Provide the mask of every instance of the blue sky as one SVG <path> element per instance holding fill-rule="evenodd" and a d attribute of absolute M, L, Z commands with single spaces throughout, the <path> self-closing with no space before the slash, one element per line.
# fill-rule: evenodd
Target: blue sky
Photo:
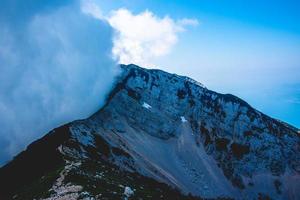
<path fill-rule="evenodd" d="M 206 85 L 210 89 L 223 93 L 232 93 L 248 101 L 253 107 L 274 117 L 285 121 L 295 126 L 300 127 L 300 12 L 300 1 L 256 1 L 220 0 L 216 1 L 206 0 L 185 0 L 165 1 L 127 0 L 113 1 L 103 0 L 97 2 L 105 14 L 119 8 L 125 8 L 136 14 L 148 10 L 161 17 L 168 15 L 173 19 L 194 18 L 199 21 L 199 25 L 188 29 L 185 33 L 180 34 L 178 41 L 169 54 L 155 59 L 156 66 L 168 71 L 190 76 Z"/>

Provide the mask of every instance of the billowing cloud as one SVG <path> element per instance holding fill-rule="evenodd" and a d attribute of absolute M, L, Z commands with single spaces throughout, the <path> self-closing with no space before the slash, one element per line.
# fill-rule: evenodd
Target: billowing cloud
<path fill-rule="evenodd" d="M 160 18 L 149 11 L 145 11 L 136 15 L 125 9 L 118 9 L 105 16 L 93 0 L 51 0 L 46 1 L 32 0 L 28 1 L 18 0 L 3 0 L 0 7 L 0 89 L 0 165 L 21 150 L 28 144 L 53 128 L 70 121 L 87 117 L 101 107 L 107 94 L 113 85 L 113 81 L 118 72 L 115 61 L 122 63 L 134 63 L 150 67 L 152 59 L 167 54 L 177 42 L 178 33 L 184 31 L 186 26 L 194 26 L 198 24 L 198 20 L 190 19 L 182 19 L 177 21 L 167 16 Z"/>
<path fill-rule="evenodd" d="M 178 33 L 185 31 L 187 26 L 197 26 L 199 23 L 197 19 L 183 18 L 184 19 L 175 20 L 168 16 L 163 17 L 159 17 L 147 10 L 138 14 L 134 14 L 127 9 L 123 8 L 111 11 L 110 15 L 104 15 L 94 0 L 82 0 L 81 3 L 82 10 L 87 14 L 101 20 L 106 20 L 115 30 L 113 52 L 114 57 L 119 63 L 126 64 L 134 63 L 145 67 L 154 65 L 152 62 L 155 58 L 163 56 L 169 53 L 176 43 L 178 39 Z"/>
<path fill-rule="evenodd" d="M 183 19 L 176 21 L 167 16 L 160 18 L 149 11 L 145 11 L 136 15 L 125 9 L 120 9 L 113 11 L 107 19 L 110 24 L 116 31 L 114 42 L 113 53 L 120 63 L 128 64 L 129 63 L 133 63 L 145 66 L 153 66 L 152 60 L 157 57 L 163 56 L 169 53 L 172 48 L 176 43 L 178 39 L 177 37 L 178 33 L 185 30 L 185 26 L 190 25 L 194 26 L 198 25 L 198 21 L 194 19 Z"/>
<path fill-rule="evenodd" d="M 58 0 L 45 1 L 33 0 L 28 1 L 18 0 L 5 0 L 1 2 L 0 15 L 0 121 L 0 164 L 9 159 L 29 143 L 54 127 L 73 120 L 87 117 L 101 107 L 107 93 L 112 87 L 114 78 L 117 73 L 116 65 L 111 56 L 113 35 L 112 27 L 105 21 L 97 19 L 88 15 L 81 9 L 80 2 L 75 0 L 62 1 Z"/>

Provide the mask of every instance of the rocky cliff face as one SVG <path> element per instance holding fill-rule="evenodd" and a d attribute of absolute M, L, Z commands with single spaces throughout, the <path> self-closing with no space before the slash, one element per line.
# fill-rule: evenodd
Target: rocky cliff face
<path fill-rule="evenodd" d="M 153 199 L 157 194 L 156 199 L 176 199 L 193 198 L 184 196 L 188 194 L 199 197 L 210 198 L 260 199 L 270 198 L 275 199 L 299 199 L 300 175 L 299 133 L 297 129 L 287 124 L 271 118 L 256 110 L 242 100 L 232 95 L 226 94 L 220 94 L 209 90 L 190 78 L 167 73 L 159 70 L 147 70 L 134 65 L 122 65 L 122 72 L 115 87 L 111 92 L 104 106 L 92 116 L 87 119 L 73 122 L 53 131 L 43 138 L 31 145 L 11 162 L 0 170 L 0 187 L 7 188 L 6 193 L 18 198 L 28 194 L 29 189 L 24 189 L 24 184 L 40 181 L 42 176 L 47 176 L 50 189 L 43 189 L 51 192 L 39 196 L 55 198 L 73 194 L 75 199 L 84 197 L 83 191 L 89 194 L 84 196 L 100 198 L 99 194 L 114 194 L 118 189 L 99 192 L 98 187 L 103 188 L 110 181 L 98 185 L 94 178 L 97 174 L 102 173 L 105 168 L 111 176 L 123 176 L 123 181 L 128 184 L 134 185 L 135 191 L 130 197 L 121 192 L 117 198 L 134 198 Z M 15 180 L 17 176 L 21 177 L 19 182 L 4 183 L 3 178 Z M 49 172 L 57 171 L 56 175 L 49 178 Z M 114 179 L 116 188 L 121 179 Z M 29 173 L 24 176 L 24 165 Z M 139 186 L 143 181 L 147 180 L 145 186 Z M 181 191 L 174 196 L 169 196 L 177 191 Z M 106 196 L 109 200 L 117 197 Z M 115 169 L 114 173 L 107 169 Z M 40 158 L 44 163 L 38 162 Z M 30 172 L 34 166 L 34 172 Z M 100 166 L 111 166 L 106 168 Z"/>

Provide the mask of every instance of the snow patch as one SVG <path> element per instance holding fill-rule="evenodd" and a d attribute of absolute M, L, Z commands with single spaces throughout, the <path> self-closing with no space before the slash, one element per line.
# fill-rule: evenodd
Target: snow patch
<path fill-rule="evenodd" d="M 124 200 L 128 200 L 128 198 L 134 194 L 134 191 L 128 186 L 126 186 L 124 190 L 124 196 L 125 194 Z"/>
<path fill-rule="evenodd" d="M 144 102 L 142 106 L 147 109 L 149 109 L 153 107 L 151 106 L 145 102 Z"/>
<path fill-rule="evenodd" d="M 187 121 L 184 116 L 179 117 L 181 118 L 181 122 L 183 122 L 183 123 L 187 122 Z"/>
<path fill-rule="evenodd" d="M 58 151 L 63 154 L 62 146 L 61 144 L 58 148 Z"/>

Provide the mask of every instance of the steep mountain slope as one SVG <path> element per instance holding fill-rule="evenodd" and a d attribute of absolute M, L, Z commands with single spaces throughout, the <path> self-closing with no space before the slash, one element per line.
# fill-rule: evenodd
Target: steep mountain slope
<path fill-rule="evenodd" d="M 125 171 L 121 168 L 111 163 L 110 157 L 117 156 L 126 158 L 130 156 L 117 147 L 112 147 L 100 136 L 96 134 L 88 135 L 94 139 L 93 144 L 87 146 L 83 144 L 74 136 L 70 130 L 70 123 L 52 131 L 44 137 L 28 146 L 27 150 L 18 155 L 14 160 L 0 170 L 0 199 L 16 199 L 20 200 L 35 199 L 48 199 L 46 200 L 58 199 L 62 200 L 83 199 L 89 200 L 96 199 L 170 199 L 196 200 L 201 198 L 183 195 L 178 191 L 164 184 L 131 171 Z"/>
<path fill-rule="evenodd" d="M 224 95 L 209 90 L 190 78 L 167 73 L 159 70 L 147 70 L 134 65 L 122 65 L 122 73 L 115 87 L 111 92 L 104 107 L 88 119 L 76 121 L 55 130 L 31 145 L 7 165 L 0 169 L 1 196 L 13 196 L 17 199 L 44 197 L 55 199 L 62 197 L 84 198 L 93 196 L 97 199 L 140 198 L 147 199 L 185 199 L 187 194 L 207 198 L 264 199 L 268 198 L 279 199 L 299 199 L 300 175 L 299 133 L 297 129 L 287 124 L 271 118 L 254 109 L 242 100 L 232 95 Z M 101 184 L 96 177 L 105 170 L 107 174 Z M 40 183 L 48 186 L 41 189 Z M 179 190 L 181 194 L 172 188 Z"/>

